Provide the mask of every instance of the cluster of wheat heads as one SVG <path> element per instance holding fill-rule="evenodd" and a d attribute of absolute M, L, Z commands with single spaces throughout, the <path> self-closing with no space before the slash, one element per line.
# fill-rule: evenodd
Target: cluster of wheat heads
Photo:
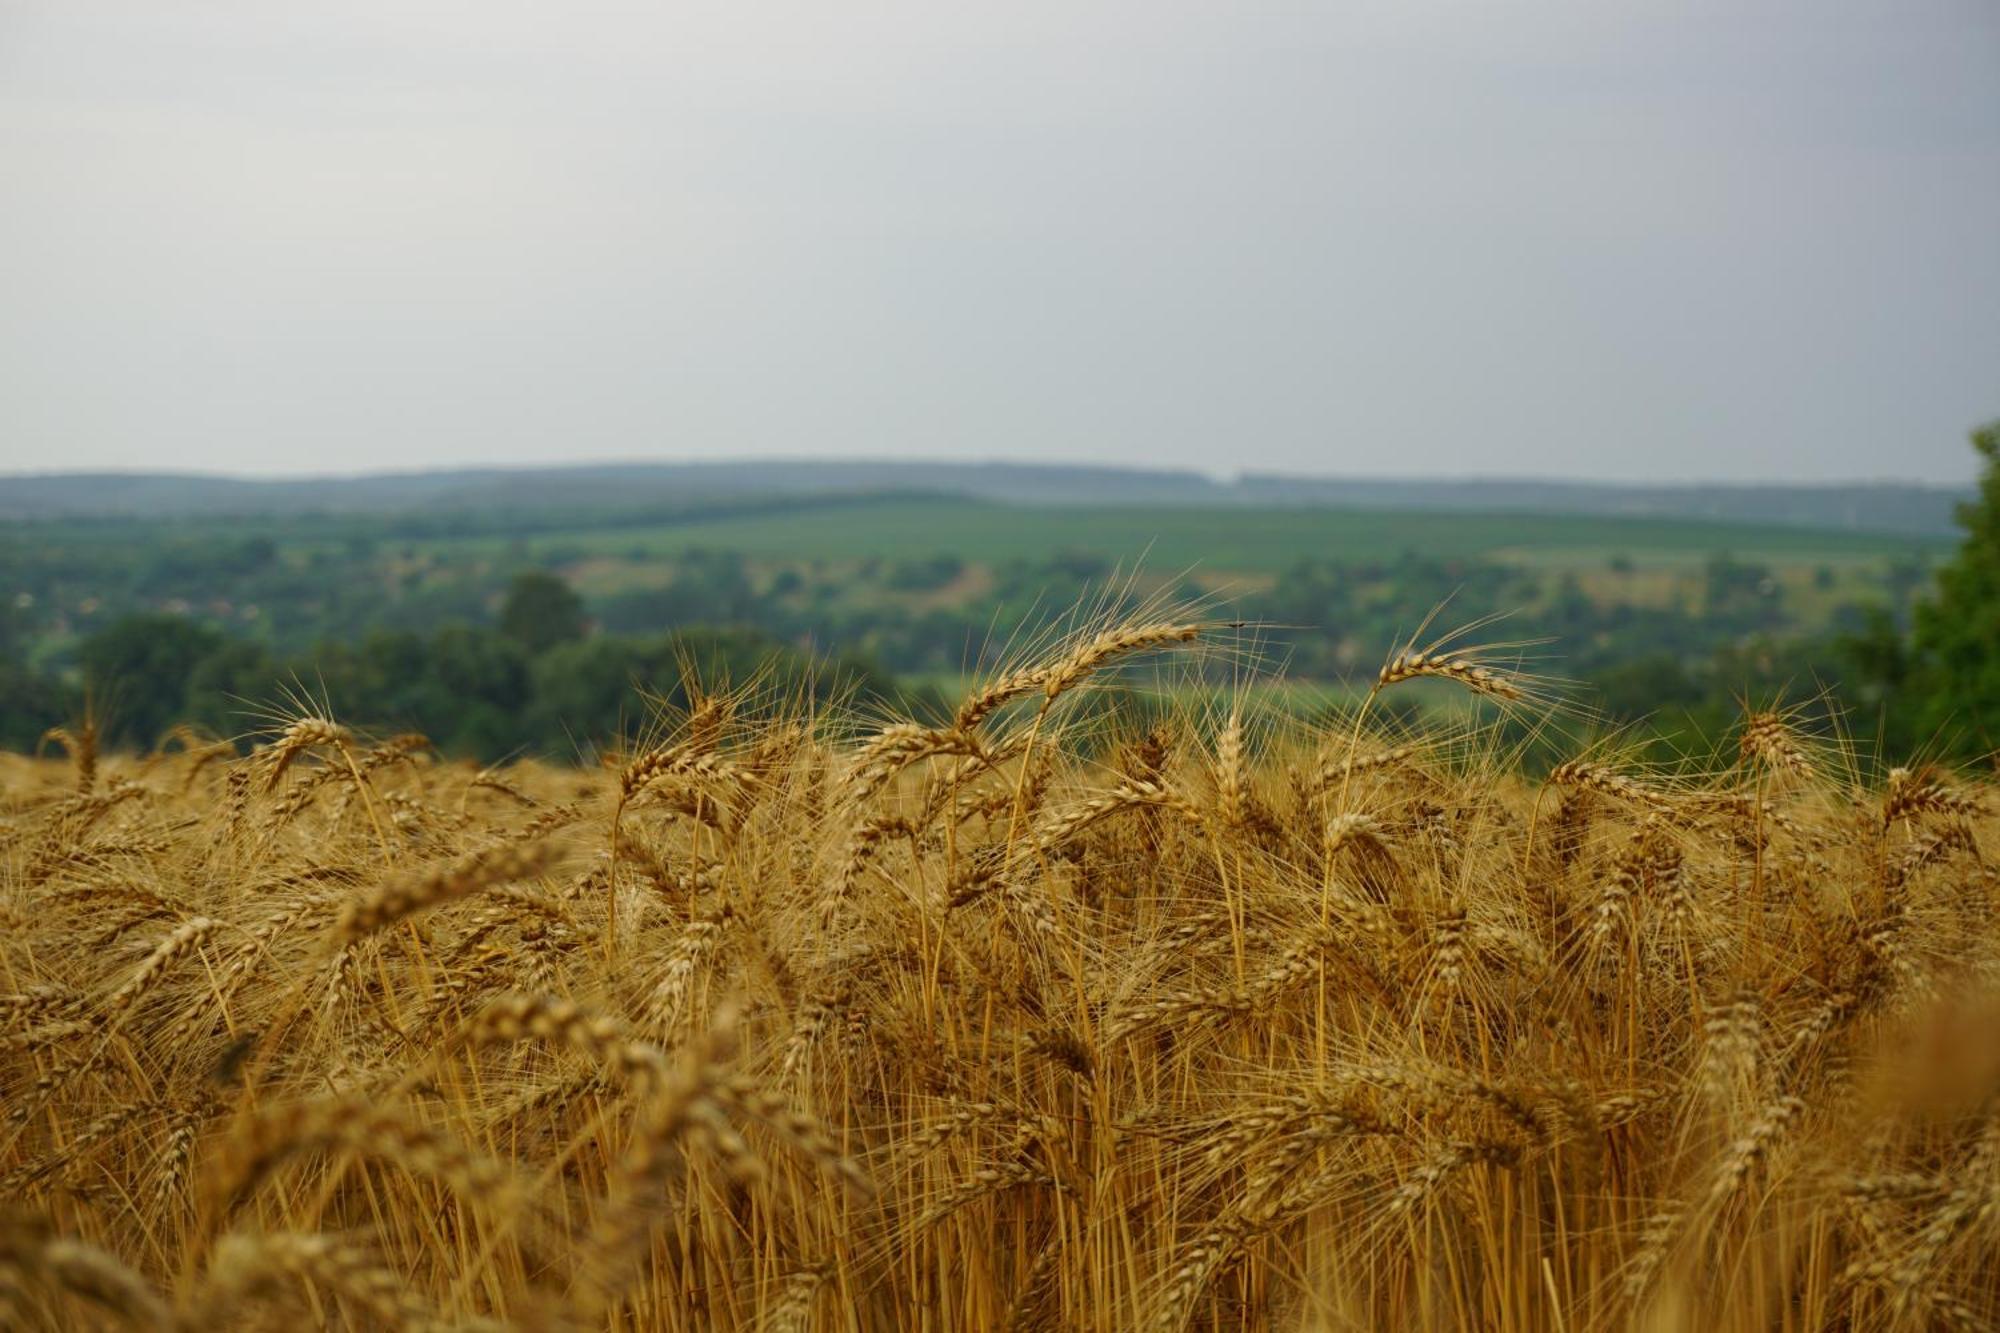
<path fill-rule="evenodd" d="M 1781 1329 L 1985 1327 L 2000 1314 L 2000 1065 L 1989 993 L 1998 950 L 1982 788 L 1931 768 L 1860 782 L 1853 759 L 1780 714 L 1747 716 L 1737 748 L 1687 772 L 1646 772 L 1599 747 L 1530 780 L 1511 763 L 1491 711 L 1540 707 L 1537 685 L 1494 654 L 1439 645 L 1395 653 L 1364 703 L 1314 725 L 1249 690 L 1135 720 L 1077 707 L 1113 667 L 1206 651 L 1202 625 L 1177 619 L 1099 628 L 1006 670 L 933 725 L 708 696 L 596 770 L 523 763 L 482 771 L 438 760 L 419 736 L 371 740 L 326 717 L 297 717 L 248 755 L 186 735 L 154 757 L 19 761 L 0 769 L 0 1327 L 449 1327 L 711 1329 Z M 1478 705 L 1411 725 L 1380 698 L 1416 677 Z"/>

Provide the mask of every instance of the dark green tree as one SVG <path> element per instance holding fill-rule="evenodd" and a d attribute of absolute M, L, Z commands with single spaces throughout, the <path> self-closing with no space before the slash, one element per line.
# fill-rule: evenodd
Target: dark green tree
<path fill-rule="evenodd" d="M 146 614 L 125 617 L 85 640 L 77 653 L 87 687 L 104 712 L 106 742 L 115 745 L 149 746 L 187 713 L 190 680 L 199 665 L 225 643 L 219 632 L 177 615 Z"/>
<path fill-rule="evenodd" d="M 561 577 L 539 571 L 528 571 L 515 576 L 507 591 L 500 618 L 500 633 L 517 642 L 531 654 L 538 654 L 558 644 L 580 639 L 584 636 L 586 620 L 583 601 Z"/>
<path fill-rule="evenodd" d="M 428 644 L 425 691 L 416 725 L 428 729 L 434 740 L 448 751 L 474 754 L 489 761 L 533 740 L 525 732 L 524 717 L 533 693 L 524 646 L 481 630 L 452 625 L 433 637 Z"/>
<path fill-rule="evenodd" d="M 1849 725 L 1858 740 L 1873 736 L 1875 749 L 1884 757 L 1898 763 L 1916 747 L 1914 695 L 1916 663 L 1909 639 L 1888 609 L 1875 607 L 1863 610 L 1858 628 L 1836 636 L 1833 643 L 1842 667 L 1838 677 L 1840 703 L 1851 710 Z"/>
<path fill-rule="evenodd" d="M 24 661 L 0 654 L 0 710 L 0 748 L 30 750 L 48 727 L 63 723 L 78 711 L 81 703 L 53 676 L 33 671 Z"/>
<path fill-rule="evenodd" d="M 1983 460 L 1979 497 L 1959 507 L 1958 520 L 1967 533 L 1956 557 L 1938 572 L 1936 597 L 1916 607 L 1913 639 L 1918 661 L 1921 732 L 1936 736 L 1948 749 L 1966 756 L 1988 752 L 2000 743 L 2000 420 L 1974 431 L 1971 441 Z"/>
<path fill-rule="evenodd" d="M 187 682 L 184 719 L 218 735 L 229 736 L 251 731 L 265 723 L 264 713 L 284 707 L 280 687 L 289 684 L 262 645 L 248 640 L 234 640 L 219 646 L 195 664 Z"/>

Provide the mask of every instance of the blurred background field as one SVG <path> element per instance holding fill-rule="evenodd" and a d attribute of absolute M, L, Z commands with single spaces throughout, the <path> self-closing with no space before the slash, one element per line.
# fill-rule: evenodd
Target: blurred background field
<path fill-rule="evenodd" d="M 1018 627 L 1109 596 L 1135 602 L 1164 591 L 1202 595 L 1216 614 L 1253 623 L 1263 665 L 1284 675 L 1288 700 L 1343 697 L 1430 607 L 1449 602 L 1453 618 L 1505 617 L 1499 638 L 1535 638 L 1538 669 L 1574 682 L 1591 708 L 1669 749 L 1697 747 L 1730 721 L 1745 691 L 1807 695 L 1837 680 L 1850 707 L 1874 707 L 1894 682 L 1880 679 L 1938 565 L 1955 550 L 1951 491 L 1908 487 L 1643 489 L 1456 482 L 1340 491 L 1110 469 L 1065 469 L 813 464 L 740 469 L 624 468 L 616 485 L 593 469 L 252 484 L 195 478 L 11 479 L 0 485 L 0 575 L 11 592 L 2 632 L 16 681 L 0 711 L 0 737 L 22 747 L 93 698 L 113 743 L 146 746 L 177 719 L 236 735 L 259 704 L 300 689 L 379 726 L 423 730 L 449 749 L 487 759 L 524 752 L 575 756 L 578 739 L 620 733 L 634 685 L 673 693 L 687 668 L 742 679 L 775 660 L 786 670 L 827 662 L 816 689 L 855 692 L 924 711 L 1003 658 Z"/>

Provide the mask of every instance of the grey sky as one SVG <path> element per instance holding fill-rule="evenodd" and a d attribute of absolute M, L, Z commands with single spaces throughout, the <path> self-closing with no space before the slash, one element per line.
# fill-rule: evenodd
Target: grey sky
<path fill-rule="evenodd" d="M 259 473 L 765 453 L 1006 458 L 1394 474 L 1525 473 L 1678 480 L 1970 476 L 1966 429 L 2000 412 L 2000 6 L 1989 0 L 1516 0 L 1266 6 L 1237 3 L 602 3 L 0 0 L 0 470 L 205 468 Z"/>

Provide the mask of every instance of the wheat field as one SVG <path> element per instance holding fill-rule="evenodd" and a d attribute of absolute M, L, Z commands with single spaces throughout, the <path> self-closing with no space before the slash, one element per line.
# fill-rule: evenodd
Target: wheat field
<path fill-rule="evenodd" d="M 1123 671 L 1255 666 L 1222 627 L 1174 616 L 1094 623 L 1027 653 L 935 726 L 791 702 L 769 683 L 647 704 L 646 740 L 589 768 L 526 761 L 487 771 L 438 759 L 421 736 L 366 737 L 316 708 L 279 717 L 250 750 L 183 732 L 152 756 L 99 756 L 85 727 L 54 736 L 71 753 L 0 768 L 0 1327 L 924 1330 L 1985 1328 L 2000 1317 L 2000 946 L 1982 785 L 1919 763 L 1879 772 L 1799 714 L 1749 711 L 1728 750 L 1662 771 L 1583 740 L 1546 778 L 1528 775 L 1507 736 L 1562 736 L 1570 714 L 1505 650 L 1413 642 L 1392 655 L 1367 699 L 1319 722 L 1207 701 L 1130 717 L 1088 702 Z M 1389 704 L 1416 679 L 1461 700 L 1412 724 Z"/>

